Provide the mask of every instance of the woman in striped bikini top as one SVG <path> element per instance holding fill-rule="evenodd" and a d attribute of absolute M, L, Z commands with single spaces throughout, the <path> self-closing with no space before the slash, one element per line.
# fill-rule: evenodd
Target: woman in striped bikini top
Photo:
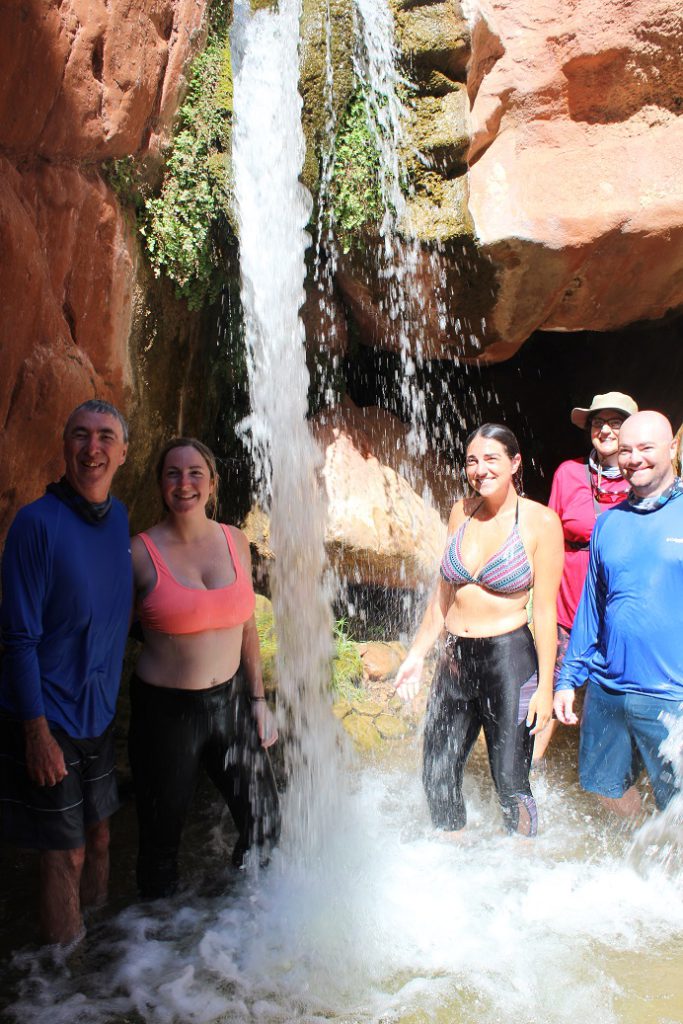
<path fill-rule="evenodd" d="M 458 501 L 452 509 L 448 528 L 449 540 L 441 561 L 438 584 L 408 655 L 395 681 L 400 695 L 410 699 L 419 688 L 425 656 L 439 638 L 489 638 L 506 636 L 526 626 L 528 597 L 533 585 L 534 640 L 538 657 L 539 685 L 530 710 L 537 715 L 534 733 L 544 728 L 552 712 L 552 677 L 556 648 L 556 596 L 563 565 L 564 551 L 561 526 L 557 515 L 546 507 L 523 496 L 521 482 L 521 456 L 515 435 L 500 424 L 483 424 L 466 441 L 466 475 L 473 497 Z"/>
<path fill-rule="evenodd" d="M 446 582 L 456 586 L 475 584 L 495 593 L 508 594 L 526 593 L 533 585 L 533 571 L 519 531 L 519 500 L 517 500 L 514 525 L 509 535 L 500 548 L 493 554 L 482 568 L 473 576 L 463 563 L 462 552 L 462 542 L 466 527 L 483 503 L 479 503 L 476 508 L 459 527 L 446 548 L 441 564 L 441 576 Z"/>

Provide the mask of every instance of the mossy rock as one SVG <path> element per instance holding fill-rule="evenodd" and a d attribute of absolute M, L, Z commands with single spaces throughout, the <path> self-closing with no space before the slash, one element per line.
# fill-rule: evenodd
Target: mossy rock
<path fill-rule="evenodd" d="M 381 743 L 381 737 L 374 725 L 372 719 L 366 716 L 353 713 L 348 715 L 342 720 L 342 724 L 345 730 L 353 741 L 357 749 L 363 752 L 368 752 L 377 749 Z"/>
<path fill-rule="evenodd" d="M 409 731 L 407 724 L 401 719 L 393 715 L 382 713 L 374 719 L 374 725 L 380 735 L 384 739 L 399 739 L 405 737 Z"/>
<path fill-rule="evenodd" d="M 335 717 L 340 720 L 344 719 L 348 715 L 353 712 L 354 708 L 353 703 L 347 700 L 342 700 L 334 703 L 332 707 L 332 711 Z"/>
<path fill-rule="evenodd" d="M 355 86 L 352 57 L 354 42 L 352 0 L 330 0 L 330 47 L 333 72 L 331 97 L 327 91 L 327 4 L 321 0 L 303 0 L 301 24 L 301 65 L 299 86 L 303 101 L 303 128 L 306 140 L 306 154 L 302 177 L 304 183 L 315 195 L 318 190 L 320 170 L 324 154 L 329 151 L 330 143 L 329 123 L 331 116 L 338 127 Z"/>
<path fill-rule="evenodd" d="M 357 714 L 368 717 L 374 718 L 383 713 L 385 709 L 383 705 L 374 701 L 368 700 L 366 701 L 359 701 L 354 704 L 354 710 Z"/>

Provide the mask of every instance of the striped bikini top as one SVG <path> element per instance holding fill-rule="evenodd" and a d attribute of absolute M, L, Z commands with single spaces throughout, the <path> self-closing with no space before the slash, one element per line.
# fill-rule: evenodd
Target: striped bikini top
<path fill-rule="evenodd" d="M 447 546 L 441 562 L 441 574 L 444 580 L 456 586 L 460 586 L 471 583 L 481 586 L 495 593 L 514 594 L 529 590 L 533 582 L 533 572 L 518 528 L 519 510 L 519 502 L 517 502 L 514 525 L 510 534 L 499 550 L 492 556 L 475 577 L 464 566 L 461 553 L 462 541 L 466 527 L 480 506 L 462 523 Z"/>

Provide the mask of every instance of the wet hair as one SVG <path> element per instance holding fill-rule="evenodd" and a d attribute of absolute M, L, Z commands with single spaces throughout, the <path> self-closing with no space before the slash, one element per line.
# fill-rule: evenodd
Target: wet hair
<path fill-rule="evenodd" d="M 511 460 L 517 455 L 521 456 L 520 446 L 516 436 L 506 425 L 495 423 L 484 423 L 473 431 L 467 438 L 465 444 L 465 453 L 474 440 L 479 437 L 495 440 L 503 447 L 507 455 Z M 521 463 L 512 478 L 515 489 L 519 495 L 523 495 L 523 468 Z"/>
<path fill-rule="evenodd" d="M 157 483 L 161 486 L 165 462 L 168 454 L 175 449 L 189 447 L 194 448 L 203 458 L 209 469 L 210 479 L 214 486 L 213 493 L 207 504 L 207 510 L 214 519 L 217 513 L 217 502 L 219 479 L 216 457 L 209 447 L 195 437 L 172 437 L 163 447 L 157 459 L 156 470 Z M 167 512 L 167 507 L 164 502 L 164 507 Z"/>
<path fill-rule="evenodd" d="M 74 417 L 81 412 L 89 412 L 109 415 L 117 420 L 122 428 L 123 440 L 127 445 L 129 438 L 129 430 L 127 420 L 119 410 L 112 404 L 104 400 L 98 399 L 91 399 L 82 403 L 72 410 L 67 419 L 62 436 L 65 440 L 70 423 Z"/>

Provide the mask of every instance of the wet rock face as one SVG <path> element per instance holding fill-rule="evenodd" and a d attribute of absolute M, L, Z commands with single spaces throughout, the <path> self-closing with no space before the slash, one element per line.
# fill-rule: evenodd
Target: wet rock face
<path fill-rule="evenodd" d="M 139 248 L 117 200 L 100 175 L 101 161 L 129 154 L 149 158 L 167 135 L 184 83 L 182 72 L 199 40 L 205 2 L 201 0 L 19 0 L 2 6 L 0 21 L 0 161 L 0 294 L 3 300 L 0 341 L 4 369 L 0 381 L 0 537 L 19 506 L 36 497 L 61 470 L 61 428 L 72 406 L 95 395 L 112 400 L 130 411 L 135 387 L 135 353 L 129 350 Z"/>
<path fill-rule="evenodd" d="M 683 306 L 683 43 L 678 6 L 673 0 L 577 0 L 561 5 L 543 0 L 393 0 L 396 34 L 406 74 L 414 86 L 406 101 L 410 114 L 405 162 L 412 183 L 403 230 L 420 240 L 408 301 L 409 334 L 427 358 L 496 362 L 510 357 L 536 330 L 616 330 L 636 321 L 655 320 Z M 366 227 L 359 256 L 350 251 L 340 258 L 335 282 L 365 344 L 394 351 L 400 349 L 400 333 L 389 310 L 385 268 L 375 266 L 383 242 Z"/>

